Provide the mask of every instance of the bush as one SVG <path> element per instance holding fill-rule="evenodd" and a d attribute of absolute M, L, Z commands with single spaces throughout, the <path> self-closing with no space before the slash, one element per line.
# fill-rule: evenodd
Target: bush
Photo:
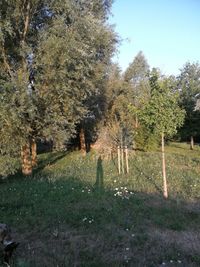
<path fill-rule="evenodd" d="M 20 164 L 19 159 L 14 157 L 12 157 L 8 155 L 0 155 L 0 178 L 5 178 L 10 175 L 14 174 L 19 170 Z"/>

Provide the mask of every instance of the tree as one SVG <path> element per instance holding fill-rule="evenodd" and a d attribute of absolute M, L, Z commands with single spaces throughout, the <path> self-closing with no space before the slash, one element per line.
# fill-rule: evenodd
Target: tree
<path fill-rule="evenodd" d="M 182 139 L 186 139 L 190 137 L 190 148 L 193 149 L 194 140 L 194 136 L 195 137 L 199 136 L 200 130 L 200 113 L 198 109 L 195 109 L 197 98 L 196 98 L 200 93 L 200 67 L 198 63 L 194 63 L 192 64 L 188 62 L 182 67 L 181 73 L 177 79 L 178 81 L 178 89 L 180 92 L 180 106 L 186 110 L 186 114 L 185 121 L 183 126 L 180 130 L 180 132 Z"/>
<path fill-rule="evenodd" d="M 56 24 L 60 34 L 65 25 L 70 22 L 66 20 L 70 17 L 67 12 L 72 7 L 68 1 L 65 1 L 57 8 L 54 1 L 45 1 L 41 2 L 36 0 L 32 1 L 25 1 L 20 0 L 16 1 L 2 1 L 1 15 L 2 19 L 1 36 L 1 93 L 4 100 L 1 106 L 2 113 L 1 132 L 2 139 L 1 146 L 2 153 L 8 154 L 11 147 L 9 142 L 4 140 L 14 138 L 15 151 L 19 154 L 21 149 L 22 167 L 22 172 L 27 175 L 32 173 L 31 150 L 35 150 L 34 142 L 36 138 L 50 138 L 56 134 L 57 137 L 66 130 L 66 127 L 75 123 L 75 119 L 69 124 L 62 109 L 64 100 L 66 104 L 66 98 L 70 99 L 66 92 L 62 94 L 62 102 L 58 96 L 61 97 L 60 86 L 54 88 L 53 95 L 48 85 L 48 97 L 42 93 L 42 86 L 38 83 L 37 74 L 46 75 L 46 81 L 49 78 L 47 73 L 41 73 L 41 69 L 34 62 L 40 52 L 41 34 L 49 32 L 50 27 L 52 30 L 52 45 L 51 49 L 58 51 L 55 47 L 55 41 L 53 44 L 53 32 Z M 54 75 L 62 70 L 54 65 Z M 10 108 L 8 111 L 8 103 L 10 103 Z M 9 122 L 5 125 L 5 119 Z M 55 61 L 55 55 L 52 59 Z M 51 66 L 52 61 L 48 64 Z M 60 44 L 59 40 L 56 44 Z M 43 64 L 47 63 L 43 61 Z M 4 149 L 7 143 L 6 149 Z"/>
<path fill-rule="evenodd" d="M 178 105 L 178 93 L 174 90 L 175 82 L 173 77 L 160 77 L 159 72 L 156 70 L 154 68 L 150 74 L 151 97 L 149 102 L 140 113 L 140 117 L 142 121 L 151 131 L 156 132 L 160 135 L 161 139 L 162 149 L 162 162 L 163 184 L 163 194 L 166 199 L 168 196 L 167 181 L 166 174 L 165 159 L 164 140 L 166 136 L 171 137 L 176 133 L 178 127 L 182 125 L 184 118 L 184 112 Z"/>
<path fill-rule="evenodd" d="M 91 51 L 93 51 L 93 55 L 90 55 L 92 60 L 91 63 L 91 77 L 89 81 L 89 84 L 91 88 L 89 96 L 84 100 L 84 106 L 87 107 L 87 113 L 81 121 L 78 127 L 78 131 L 80 142 L 80 148 L 84 153 L 86 149 L 89 152 L 90 143 L 96 140 L 96 132 L 100 121 L 103 117 L 106 111 L 106 105 L 105 94 L 108 69 L 111 63 L 111 57 L 115 50 L 115 44 L 119 41 L 111 26 L 105 23 L 107 19 L 110 9 L 112 1 L 103 1 L 95 0 L 88 4 L 86 0 L 82 5 L 86 7 L 86 11 L 90 13 L 94 13 L 94 17 L 97 18 L 100 23 L 99 27 L 96 27 L 93 33 L 93 37 L 88 39 L 88 45 L 92 46 Z M 91 36 L 89 34 L 87 38 Z"/>
<path fill-rule="evenodd" d="M 109 77 L 106 90 L 106 107 L 107 111 L 106 116 L 106 124 L 110 138 L 114 147 L 121 146 L 126 143 L 127 145 L 133 142 L 130 139 L 132 129 L 132 125 L 131 121 L 133 120 L 133 116 L 128 111 L 129 98 L 128 97 L 128 89 L 123 79 L 120 68 L 117 64 L 113 64 L 109 71 Z"/>
<path fill-rule="evenodd" d="M 102 119 L 99 124 L 100 129 L 98 135 L 98 139 L 94 146 L 97 148 L 102 147 L 101 150 L 110 155 L 111 150 L 115 149 L 116 151 L 117 146 L 122 146 L 126 141 L 126 144 L 130 144 L 131 128 L 131 124 L 130 122 L 133 118 L 132 114 L 128 113 L 128 105 L 129 101 L 127 93 L 128 93 L 127 88 L 124 83 L 123 76 L 122 78 L 120 67 L 116 64 L 111 64 L 108 69 L 107 73 L 107 77 L 105 87 L 104 99 L 105 99 L 104 103 L 104 107 L 102 117 Z"/>
<path fill-rule="evenodd" d="M 140 133 L 144 130 L 143 129 L 139 122 L 138 117 L 138 113 L 143 106 L 148 102 L 150 95 L 150 89 L 148 76 L 149 72 L 149 66 L 146 59 L 141 51 L 140 51 L 136 56 L 131 64 L 129 65 L 124 74 L 124 79 L 125 85 L 128 89 L 128 94 L 129 102 L 131 105 L 131 109 L 134 114 L 134 119 L 132 123 L 133 125 L 134 138 L 137 145 L 135 143 L 135 146 L 139 145 L 139 143 L 142 143 L 141 138 L 143 139 Z"/>
<path fill-rule="evenodd" d="M 35 145 L 37 139 L 51 140 L 61 143 L 70 139 L 76 132 L 77 125 L 88 114 L 88 108 L 85 104 L 86 100 L 93 94 L 94 90 L 93 82 L 96 78 L 95 74 L 98 60 L 107 58 L 112 54 L 105 52 L 113 50 L 113 39 L 109 39 L 111 30 L 105 23 L 108 9 L 112 1 L 95 1 L 47 0 L 43 1 L 35 0 L 13 0 L 9 1 L 3 0 L 0 4 L 1 27 L 0 36 L 0 96 L 3 100 L 0 105 L 0 135 L 1 139 L 0 150 L 2 155 L 12 155 L 15 150 L 15 157 L 19 157 L 21 151 L 22 165 L 22 172 L 27 175 L 31 174 L 35 156 Z M 105 34 L 107 42 L 103 42 Z"/>

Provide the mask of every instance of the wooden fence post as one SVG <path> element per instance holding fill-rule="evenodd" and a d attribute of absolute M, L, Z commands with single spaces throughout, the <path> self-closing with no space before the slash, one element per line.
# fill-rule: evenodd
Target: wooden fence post
<path fill-rule="evenodd" d="M 122 145 L 121 150 L 121 159 L 122 173 L 124 174 L 125 173 L 124 168 L 124 148 Z"/>
<path fill-rule="evenodd" d="M 120 155 L 121 157 L 120 152 L 120 146 L 118 146 L 118 173 L 121 174 L 121 158 Z"/>
<path fill-rule="evenodd" d="M 129 173 L 129 168 L 128 155 L 128 149 L 126 145 L 125 148 L 125 152 L 126 166 L 126 173 Z"/>

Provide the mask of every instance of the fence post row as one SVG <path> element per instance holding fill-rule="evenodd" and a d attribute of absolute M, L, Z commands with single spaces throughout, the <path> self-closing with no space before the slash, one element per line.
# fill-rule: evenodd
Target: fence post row
<path fill-rule="evenodd" d="M 118 146 L 118 173 L 120 174 L 129 173 L 129 169 L 128 154 L 128 150 L 127 146 Z M 125 158 L 125 162 L 124 164 L 124 160 Z"/>

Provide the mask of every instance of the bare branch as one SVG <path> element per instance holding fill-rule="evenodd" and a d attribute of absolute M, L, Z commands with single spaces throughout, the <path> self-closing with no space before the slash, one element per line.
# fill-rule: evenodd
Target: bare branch
<path fill-rule="evenodd" d="M 24 43 L 28 30 L 28 29 L 30 18 L 30 1 L 28 1 L 27 6 L 26 14 L 24 24 L 23 38 L 22 40 Z"/>

